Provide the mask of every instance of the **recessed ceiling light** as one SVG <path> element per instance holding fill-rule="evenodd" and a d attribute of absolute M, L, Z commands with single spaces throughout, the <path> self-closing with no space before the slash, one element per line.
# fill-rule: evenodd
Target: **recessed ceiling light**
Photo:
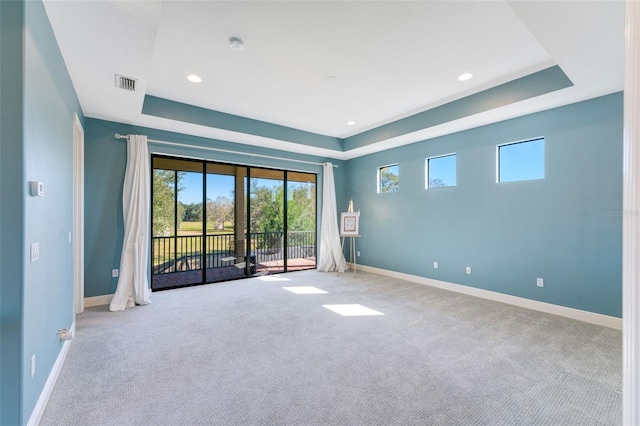
<path fill-rule="evenodd" d="M 189 81 L 194 83 L 198 83 L 202 82 L 202 80 L 200 76 L 193 74 L 191 74 L 187 76 L 187 78 Z"/>
<path fill-rule="evenodd" d="M 350 126 L 352 126 L 356 124 L 356 122 L 352 120 L 348 121 L 345 123 Z"/>
<path fill-rule="evenodd" d="M 244 44 L 242 40 L 240 38 L 236 37 L 231 37 L 229 40 L 230 45 L 232 49 L 237 50 L 241 50 L 244 48 Z"/>
<path fill-rule="evenodd" d="M 465 81 L 471 79 L 473 76 L 473 74 L 469 73 L 465 73 L 461 75 L 458 78 L 459 81 Z"/>

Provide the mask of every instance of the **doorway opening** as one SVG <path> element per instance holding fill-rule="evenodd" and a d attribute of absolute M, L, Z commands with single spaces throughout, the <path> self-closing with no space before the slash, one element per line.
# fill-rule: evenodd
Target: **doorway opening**
<path fill-rule="evenodd" d="M 270 274 L 316 268 L 316 240 L 317 232 L 316 175 L 312 173 L 288 171 L 154 155 L 152 161 L 152 259 L 151 284 L 152 290 L 158 290 L 225 281 Z"/>

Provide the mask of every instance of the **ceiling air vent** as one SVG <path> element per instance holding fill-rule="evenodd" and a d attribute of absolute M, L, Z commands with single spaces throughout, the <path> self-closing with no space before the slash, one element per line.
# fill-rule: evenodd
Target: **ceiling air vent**
<path fill-rule="evenodd" d="M 136 91 L 136 88 L 137 80 L 135 79 L 115 74 L 115 79 L 116 87 L 117 87 L 124 90 L 132 91 Z"/>

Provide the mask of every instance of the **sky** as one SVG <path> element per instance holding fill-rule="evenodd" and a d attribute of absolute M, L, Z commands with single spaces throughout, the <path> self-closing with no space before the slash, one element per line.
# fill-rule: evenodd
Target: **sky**
<path fill-rule="evenodd" d="M 499 174 L 501 182 L 535 179 L 540 179 L 544 178 L 544 138 L 530 141 L 499 146 L 500 166 Z"/>
<path fill-rule="evenodd" d="M 185 174 L 182 183 L 183 189 L 179 194 L 179 201 L 185 204 L 199 203 L 202 202 L 202 174 L 197 172 L 184 172 Z M 234 189 L 235 183 L 235 177 L 230 175 L 211 174 L 207 174 L 207 198 L 214 200 L 219 196 L 224 196 L 232 199 L 231 193 Z M 258 185 L 263 186 L 272 186 L 282 185 L 282 181 L 278 180 L 258 178 L 252 179 L 258 181 Z"/>
<path fill-rule="evenodd" d="M 437 179 L 441 180 L 447 186 L 456 186 L 457 181 L 456 172 L 456 155 L 454 154 L 434 158 L 426 159 L 428 176 L 430 180 Z"/>
<path fill-rule="evenodd" d="M 202 174 L 195 172 L 185 172 L 185 176 L 182 183 L 183 189 L 179 194 L 179 201 L 185 204 L 202 203 Z M 214 200 L 219 196 L 223 196 L 232 198 L 230 194 L 234 189 L 235 177 L 229 175 L 207 174 L 207 197 Z"/>

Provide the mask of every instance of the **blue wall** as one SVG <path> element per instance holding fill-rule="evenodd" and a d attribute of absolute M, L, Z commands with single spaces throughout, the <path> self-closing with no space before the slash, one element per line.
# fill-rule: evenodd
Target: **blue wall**
<path fill-rule="evenodd" d="M 621 317 L 622 219 L 622 95 L 619 93 L 354 159 L 348 162 L 348 194 L 361 211 L 360 263 L 385 269 L 479 288 L 603 314 Z M 545 137 L 545 179 L 496 184 L 496 144 Z M 426 157 L 457 152 L 457 187 L 425 190 L 424 162 Z M 400 191 L 378 195 L 376 185 L 377 166 L 400 163 Z M 535 281 L 539 277 L 544 278 L 544 288 L 538 288 Z M 472 266 L 472 275 L 465 275 L 465 266 Z M 433 269 L 433 261 L 439 261 L 439 269 Z"/>
<path fill-rule="evenodd" d="M 56 330 L 73 324 L 73 283 L 71 245 L 68 237 L 72 227 L 72 172 L 73 120 L 75 112 L 83 120 L 79 104 L 42 3 L 38 1 L 2 2 L 2 99 L 2 230 L 2 328 L 2 404 L 1 423 L 9 425 L 27 423 L 62 347 Z M 28 182 L 34 180 L 45 182 L 45 197 L 29 197 Z M 19 67 L 4 60 L 21 56 L 23 68 L 13 75 L 4 74 L 5 66 Z M 5 114 L 10 101 L 13 122 L 6 128 L 14 129 L 12 141 L 5 138 Z M 33 242 L 40 243 L 40 260 L 30 264 L 29 245 Z M 5 335 L 5 314 L 12 325 L 11 342 Z M 30 357 L 36 354 L 36 374 L 30 378 Z M 11 46 L 5 46 L 5 35 L 17 35 L 12 31 L 19 31 L 20 37 L 13 38 Z M 13 21 L 11 31 L 5 26 L 5 17 Z M 17 302 L 9 310 L 4 303 Z M 8 103 L 4 93 L 9 93 Z"/>
<path fill-rule="evenodd" d="M 394 149 L 348 161 L 336 170 L 336 187 L 339 211 L 345 211 L 350 197 L 362 212 L 361 229 L 363 236 L 358 242 L 362 264 L 455 283 L 613 316 L 621 317 L 621 287 L 622 129 L 622 95 L 618 93 L 592 100 Z M 110 277 L 110 269 L 118 267 L 122 238 L 121 189 L 126 159 L 125 142 L 114 140 L 113 133 L 141 133 L 154 139 L 285 156 L 301 156 L 98 120 L 88 119 L 86 128 L 85 293 L 87 297 L 114 293 L 117 282 Z M 496 179 L 496 145 L 541 136 L 545 138 L 545 179 L 497 184 Z M 424 163 L 425 157 L 457 152 L 457 187 L 424 190 Z M 400 190 L 396 193 L 376 194 L 376 172 L 378 165 L 400 163 Z M 247 162 L 247 157 L 210 152 L 184 147 L 168 147 L 150 143 L 151 149 L 164 153 L 210 159 L 226 162 Z M 281 168 L 289 165 L 267 160 L 254 160 L 256 164 Z M 537 277 L 545 279 L 544 289 L 536 286 Z M 464 273 L 465 266 L 472 266 L 472 276 Z M 439 270 L 432 269 L 432 261 L 439 261 Z M 309 166 L 308 171 L 319 172 L 321 168 Z M 290 167 L 300 169 L 294 162 Z"/>
<path fill-rule="evenodd" d="M 22 263 L 24 243 L 22 231 L 24 227 L 23 211 L 24 184 L 22 108 L 23 76 L 23 38 L 24 2 L 0 2 L 0 206 L 0 404 L 0 423 L 9 425 L 18 423 L 20 418 L 20 401 L 22 349 L 21 345 L 22 327 L 22 290 L 23 278 Z"/>
<path fill-rule="evenodd" d="M 114 293 L 117 285 L 117 278 L 111 278 L 111 270 L 119 267 L 124 228 L 122 214 L 122 188 L 126 163 L 126 141 L 114 139 L 114 134 L 144 134 L 150 139 L 206 147 L 210 147 L 317 162 L 329 161 L 340 166 L 334 170 L 337 188 L 345 179 L 345 171 L 344 162 L 280 151 L 248 146 L 176 133 L 88 118 L 85 127 L 85 297 L 101 296 Z M 149 142 L 149 152 L 205 159 L 222 162 L 245 164 L 293 170 L 300 170 L 318 174 L 318 207 L 322 203 L 322 167 L 305 164 L 216 152 L 186 146 L 176 147 Z M 345 190 L 337 190 L 338 201 L 344 203 Z"/>

